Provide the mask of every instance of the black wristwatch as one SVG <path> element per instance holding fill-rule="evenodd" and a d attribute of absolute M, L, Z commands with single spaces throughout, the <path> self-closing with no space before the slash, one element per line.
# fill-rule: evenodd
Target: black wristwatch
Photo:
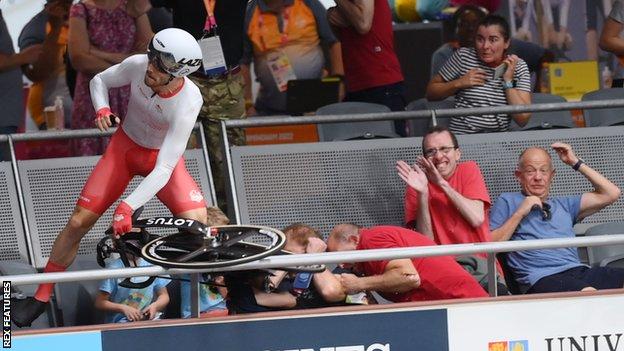
<path fill-rule="evenodd" d="M 572 167 L 573 170 L 578 171 L 580 167 L 584 162 L 583 160 L 579 158 L 578 160 Z"/>

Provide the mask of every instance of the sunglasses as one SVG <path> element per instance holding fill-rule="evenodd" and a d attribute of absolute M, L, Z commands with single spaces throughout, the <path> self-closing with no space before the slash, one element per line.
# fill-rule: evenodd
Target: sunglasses
<path fill-rule="evenodd" d="M 154 65 L 157 69 L 163 73 L 168 73 L 162 62 L 158 56 L 159 55 L 154 54 L 150 51 L 148 51 L 148 59 L 150 63 Z"/>
<path fill-rule="evenodd" d="M 531 210 L 538 210 L 541 212 L 542 216 L 542 220 L 547 221 L 551 220 L 552 218 L 551 206 L 547 203 L 542 203 L 542 208 L 538 205 L 534 205 Z"/>
<path fill-rule="evenodd" d="M 148 59 L 150 63 L 151 63 L 162 72 L 171 74 L 171 72 L 176 72 L 183 68 L 184 65 L 175 61 L 175 59 L 171 53 L 163 52 L 157 50 L 154 46 L 151 40 L 147 52 Z"/>

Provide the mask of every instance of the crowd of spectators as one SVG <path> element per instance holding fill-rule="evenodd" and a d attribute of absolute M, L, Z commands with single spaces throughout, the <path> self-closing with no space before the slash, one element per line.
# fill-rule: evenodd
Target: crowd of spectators
<path fill-rule="evenodd" d="M 621 192 L 618 187 L 579 158 L 568 144 L 556 141 L 551 147 L 562 163 L 583 175 L 593 187 L 593 191 L 565 197 L 550 196 L 550 188 L 556 171 L 549 150 L 536 147 L 527 148 L 519 155 L 516 173 L 519 185 L 519 192 L 501 194 L 493 205 L 478 165 L 473 161 L 460 162 L 461 149 L 453 132 L 443 127 L 434 127 L 423 138 L 423 153 L 413 166 L 397 160 L 398 176 L 406 182 L 405 205 L 405 227 L 382 225 L 366 228 L 350 223 L 339 223 L 328 233 L 326 242 L 319 231 L 304 223 L 295 223 L 282 230 L 286 236 L 285 250 L 297 254 L 412 247 L 481 242 L 575 237 L 573 225 L 618 200 Z M 225 273 L 224 279 L 205 281 L 200 296 L 202 317 L 296 309 L 338 306 L 376 302 L 374 297 L 367 298 L 372 291 L 389 302 L 405 302 L 488 297 L 485 255 L 479 255 L 465 257 L 443 256 L 369 261 L 350 264 L 348 258 L 331 272 L 328 268 L 318 273 L 293 273 L 277 270 L 259 270 Z M 624 269 L 608 267 L 589 267 L 581 262 L 576 247 L 509 252 L 502 261 L 508 268 L 504 277 L 501 267 L 497 268 L 498 295 L 507 295 L 506 279 L 518 287 L 516 293 L 540 293 L 624 288 Z M 125 313 L 128 320 L 138 311 L 151 316 L 152 310 L 161 310 L 165 297 L 160 294 L 150 305 L 151 298 L 141 305 L 128 307 L 109 302 L 110 287 L 104 282 L 97 303 L 98 308 Z M 228 224 L 228 219 L 216 208 L 212 209 L 209 222 L 214 225 Z M 188 287 L 182 290 L 182 317 L 190 317 L 188 302 L 190 294 Z M 217 303 L 203 304 L 210 295 Z M 155 283 L 153 293 L 163 287 Z"/>
<path fill-rule="evenodd" d="M 220 120 L 257 115 L 285 114 L 287 80 L 334 76 L 342 79 L 346 93 L 343 100 L 378 103 L 398 112 L 406 108 L 403 73 L 394 50 L 391 14 L 387 0 L 336 0 L 336 6 L 326 11 L 318 0 L 211 0 L 202 1 L 86 0 L 72 4 L 67 0 L 48 0 L 43 10 L 25 26 L 19 39 L 20 53 L 14 53 L 5 23 L 0 15 L 0 85 L 13 88 L 0 91 L 6 117 L 0 120 L 0 133 L 17 133 L 22 113 L 21 72 L 33 82 L 28 95 L 28 109 L 39 129 L 49 128 L 42 111 L 60 95 L 68 112 L 65 124 L 73 129 L 92 128 L 95 114 L 88 87 L 93 76 L 137 53 L 144 53 L 154 32 L 148 16 L 154 5 L 174 27 L 183 28 L 200 41 L 219 36 L 224 62 L 211 75 L 204 70 L 189 76 L 201 91 L 204 101 L 199 117 L 204 126 L 219 200 L 224 198 L 222 154 L 218 141 Z M 396 167 L 399 177 L 406 183 L 405 204 L 405 227 L 379 225 L 368 229 L 349 223 L 337 224 L 324 242 L 322 234 L 308 225 L 296 223 L 284 229 L 287 239 L 285 249 L 296 254 L 533 239 L 574 236 L 573 224 L 618 200 L 621 189 L 577 157 L 569 145 L 557 141 L 551 147 L 562 162 L 587 178 L 595 190 L 577 196 L 549 197 L 549 190 L 556 170 L 548 150 L 531 147 L 520 154 L 516 173 L 521 191 L 504 194 L 492 202 L 478 164 L 472 161 L 461 162 L 461 149 L 455 134 L 508 131 L 512 119 L 523 126 L 531 116 L 527 113 L 452 117 L 449 128 L 435 127 L 426 133 L 422 142 L 423 153 L 412 166 L 398 159 Z M 258 270 L 202 279 L 200 313 L 205 317 L 229 314 L 343 305 L 372 291 L 393 302 L 485 297 L 488 282 L 485 253 L 463 257 L 431 257 L 342 264 L 335 273 L 327 269 L 307 277 L 294 273 Z M 484 9 L 467 4 L 455 12 L 456 39 L 435 51 L 432 61 L 432 74 L 426 93 L 428 100 L 440 100 L 454 95 L 457 108 L 531 104 L 531 72 L 538 73 L 542 63 L 549 59 L 548 51 L 511 38 L 508 22 L 501 16 L 487 15 Z M 512 273 L 506 277 L 498 266 L 499 293 L 507 294 L 506 279 L 518 283 L 522 292 L 533 293 L 618 288 L 624 287 L 624 270 L 615 268 L 590 268 L 581 263 L 575 248 L 511 252 L 504 261 Z M 115 278 L 102 283 L 95 307 L 111 313 L 110 322 L 155 319 L 169 302 L 165 279 L 157 279 L 153 285 L 140 291 L 118 287 Z M 123 120 L 127 109 L 130 86 L 109 90 L 111 112 Z M 105 141 L 98 139 L 80 139 L 75 152 L 82 155 L 101 154 Z M 190 283 L 181 283 L 181 317 L 190 317 Z M 251 101 L 251 62 L 261 87 L 256 101 Z M 218 211 L 208 214 L 210 225 L 228 224 L 227 218 Z M 234 144 L 244 145 L 243 130 L 229 129 L 228 136 Z M 607 24 L 608 33 L 619 35 L 622 25 L 614 15 Z M 618 50 L 619 40 L 602 36 L 601 45 Z M 555 46 L 569 45 L 566 33 L 553 34 Z M 396 123 L 396 132 L 405 136 L 404 124 Z M 71 69 L 76 71 L 75 82 L 67 78 Z M 146 263 L 135 257 L 137 267 Z M 117 260 L 110 267 L 121 267 Z M 618 1 L 614 9 L 622 9 Z"/>
<path fill-rule="evenodd" d="M 287 81 L 294 79 L 317 79 L 329 76 L 342 80 L 339 98 L 344 101 L 370 102 L 385 105 L 392 111 L 402 111 L 406 107 L 404 79 L 394 46 L 391 10 L 386 0 L 337 0 L 335 6 L 326 10 L 319 0 L 195 0 L 184 2 L 161 0 L 48 0 L 42 9 L 23 28 L 18 41 L 20 52 L 14 56 L 7 30 L 3 29 L 3 57 L 0 62 L 3 78 L 15 91 L 2 100 L 7 108 L 0 133 L 15 133 L 23 123 L 19 69 L 32 82 L 27 99 L 28 111 L 38 129 L 62 127 L 47 125 L 43 110 L 61 99 L 65 118 L 63 126 L 72 129 L 93 128 L 94 113 L 87 84 L 94 75 L 136 53 L 144 53 L 152 33 L 169 26 L 184 29 L 200 40 L 214 36 L 219 37 L 224 63 L 220 71 L 200 70 L 190 77 L 203 93 L 204 105 L 199 117 L 204 128 L 218 195 L 224 195 L 223 162 L 219 141 L 219 120 L 258 115 L 285 114 Z M 488 9 L 465 4 L 456 11 L 453 22 L 456 26 L 456 39 L 437 49 L 432 58 L 432 80 L 426 92 L 429 99 L 441 99 L 455 94 L 458 107 L 529 103 L 529 72 L 537 73 L 548 51 L 535 45 L 509 38 L 509 29 L 503 17 L 491 16 L 482 24 Z M 451 123 L 452 131 L 468 133 L 507 130 L 510 118 L 505 115 L 455 117 Z M 71 152 L 76 155 L 101 154 L 108 141 L 101 138 L 84 138 L 76 141 Z M 127 108 L 128 86 L 110 91 L 111 111 L 123 120 Z M 232 144 L 243 145 L 246 139 L 242 130 L 230 128 L 227 133 Z M 251 63 L 260 87 L 256 99 L 252 100 Z M 507 69 L 501 77 L 490 79 L 493 69 L 501 63 L 507 63 Z M 407 132 L 403 121 L 396 121 L 396 133 L 405 136 Z M 498 37 L 496 45 L 488 44 L 492 39 L 489 30 Z M 521 125 L 529 117 L 513 116 Z"/>

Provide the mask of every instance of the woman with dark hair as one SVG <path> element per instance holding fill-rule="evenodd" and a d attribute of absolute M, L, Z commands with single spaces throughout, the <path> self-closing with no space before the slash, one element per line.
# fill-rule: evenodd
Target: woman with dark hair
<path fill-rule="evenodd" d="M 488 15 L 479 22 L 474 47 L 458 49 L 442 68 L 439 73 L 434 76 L 427 86 L 426 96 L 428 100 L 441 100 L 455 94 L 455 107 L 459 108 L 525 104 L 531 104 L 531 86 L 529 70 L 525 61 L 514 55 L 509 55 L 508 51 L 510 44 L 510 30 L 509 25 L 505 19 L 497 15 Z M 467 134 L 483 132 L 494 132 L 507 131 L 512 117 L 520 126 L 527 123 L 530 113 L 522 113 L 512 115 L 491 113 L 485 115 L 452 117 L 448 128 L 457 134 Z"/>

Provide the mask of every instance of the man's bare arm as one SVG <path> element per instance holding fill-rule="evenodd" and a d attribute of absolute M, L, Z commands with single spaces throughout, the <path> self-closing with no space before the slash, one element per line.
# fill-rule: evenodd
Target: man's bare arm
<path fill-rule="evenodd" d="M 365 34 L 369 32 L 371 28 L 374 15 L 374 0 L 336 0 L 336 5 L 342 14 L 344 19 L 346 19 L 359 34 Z"/>
<path fill-rule="evenodd" d="M 341 274 L 341 282 L 345 289 L 347 294 L 351 294 L 363 291 L 375 291 L 389 293 L 402 293 L 417 289 L 420 285 L 420 278 L 413 264 L 410 259 L 398 259 L 390 261 L 387 265 L 383 274 L 364 277 L 358 277 L 352 274 Z"/>

